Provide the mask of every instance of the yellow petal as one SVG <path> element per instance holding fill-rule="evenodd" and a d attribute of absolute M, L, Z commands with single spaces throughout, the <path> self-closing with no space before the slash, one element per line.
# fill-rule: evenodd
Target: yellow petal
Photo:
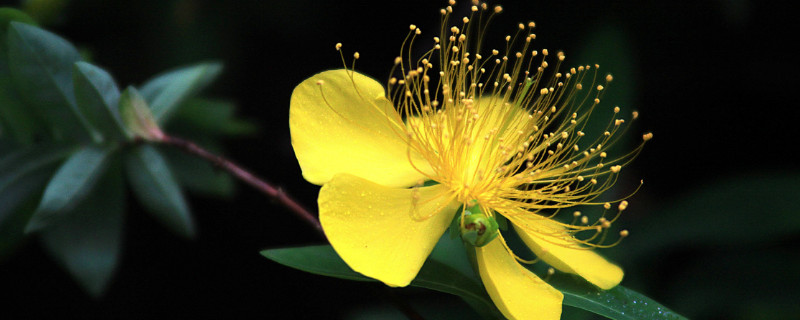
<path fill-rule="evenodd" d="M 563 294 L 552 287 L 530 271 L 521 266 L 506 250 L 502 238 L 499 237 L 487 245 L 476 249 L 476 255 L 481 278 L 490 296 L 503 315 L 510 319 L 559 319 L 561 314 Z"/>
<path fill-rule="evenodd" d="M 511 218 L 523 242 L 539 257 L 544 261 L 560 271 L 579 275 L 591 283 L 605 290 L 612 288 L 620 283 L 623 277 L 623 271 L 617 266 L 609 262 L 589 248 L 581 247 L 563 226 L 557 224 L 551 220 L 543 217 L 538 216 L 526 218 Z"/>
<path fill-rule="evenodd" d="M 345 70 L 332 70 L 317 74 L 305 80 L 294 89 L 290 103 L 290 128 L 293 147 L 304 176 L 310 182 L 322 185 L 338 173 L 349 173 L 386 186 L 411 186 L 423 177 L 410 163 L 407 145 L 402 138 L 406 127 L 389 100 L 385 98 L 384 88 L 376 81 L 361 74 Z M 410 155 L 417 166 L 428 167 L 427 163 L 421 160 L 413 151 Z"/>
<path fill-rule="evenodd" d="M 458 204 L 454 203 L 443 185 L 408 189 L 388 188 L 349 174 L 338 174 L 321 188 L 319 199 L 320 221 L 328 239 L 339 256 L 354 270 L 367 276 L 381 281 L 390 286 L 406 286 L 414 279 L 429 254 L 454 217 Z"/>

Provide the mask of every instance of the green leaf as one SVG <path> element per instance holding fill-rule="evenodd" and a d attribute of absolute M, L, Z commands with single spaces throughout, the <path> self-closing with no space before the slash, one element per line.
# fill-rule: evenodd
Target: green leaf
<path fill-rule="evenodd" d="M 69 154 L 68 149 L 52 147 L 46 148 L 37 147 L 14 151 L 8 154 L 4 153 L 0 161 L 0 258 L 6 256 L 24 236 L 23 230 L 33 212 L 44 187 L 56 168 L 58 163 Z"/>
<path fill-rule="evenodd" d="M 205 135 L 223 135 L 234 136 L 254 134 L 257 130 L 257 126 L 250 122 L 238 119 L 235 116 L 236 106 L 231 102 L 198 98 L 192 98 L 181 104 L 176 111 L 174 117 L 180 120 L 172 123 L 169 131 L 172 132 L 174 127 L 179 126 L 178 130 L 188 132 L 201 132 Z"/>
<path fill-rule="evenodd" d="M 41 170 L 55 165 L 65 157 L 70 154 L 71 149 L 57 146 L 50 146 L 46 147 L 33 147 L 22 149 L 0 157 L 0 194 L 6 194 L 10 192 L 14 192 L 19 183 L 26 181 L 32 175 L 34 175 Z M 0 208 L 0 212 L 7 207 L 5 202 L 0 202 L 4 204 Z M 0 214 L 0 223 L 2 223 L 3 216 Z"/>
<path fill-rule="evenodd" d="M 660 248 L 690 243 L 693 247 L 745 244 L 796 235 L 800 230 L 800 203 L 796 199 L 800 192 L 800 175 L 796 171 L 767 174 L 755 173 L 738 177 L 730 178 L 696 187 L 679 198 L 659 201 L 667 205 L 656 208 L 645 218 L 647 223 L 633 229 L 629 241 L 624 242 L 625 254 L 633 258 L 641 258 L 661 252 Z"/>
<path fill-rule="evenodd" d="M 65 220 L 58 224 L 43 230 L 41 234 L 42 243 L 47 250 L 82 286 L 89 293 L 94 296 L 100 296 L 104 291 L 112 277 L 119 260 L 122 239 L 123 215 L 125 205 L 123 184 L 118 164 L 114 170 L 109 170 L 99 182 L 95 192 L 81 202 Z"/>
<path fill-rule="evenodd" d="M 235 189 L 234 179 L 228 174 L 202 159 L 185 153 L 181 151 L 168 149 L 162 152 L 173 170 L 176 179 L 187 191 L 200 193 L 204 195 L 215 196 L 225 198 L 229 198 L 233 196 Z M 209 150 L 214 151 L 214 148 L 208 148 L 212 144 L 202 143 Z"/>
<path fill-rule="evenodd" d="M 72 65 L 81 59 L 77 50 L 67 41 L 51 33 L 36 27 L 16 22 L 11 22 L 8 32 L 8 64 L 12 78 L 21 96 L 25 102 L 37 108 L 38 112 L 44 116 L 52 127 L 56 137 L 62 137 L 84 142 L 93 141 L 98 141 L 100 137 L 88 123 L 77 107 L 73 90 L 72 77 Z"/>
<path fill-rule="evenodd" d="M 38 118 L 26 105 L 22 103 L 12 81 L 10 74 L 7 56 L 7 38 L 8 28 L 10 23 L 15 21 L 35 25 L 34 20 L 21 11 L 11 8 L 0 8 L 0 126 L 2 129 L 0 136 L 8 135 L 18 141 L 29 145 L 34 142 L 36 133 L 43 129 Z"/>
<path fill-rule="evenodd" d="M 656 302 L 632 290 L 619 286 L 607 291 L 600 290 L 584 280 L 568 275 L 556 275 L 547 282 L 564 294 L 564 305 L 582 309 L 617 320 L 649 319 L 686 319 Z M 451 245 L 456 241 L 448 240 L 448 236 L 443 236 L 433 253 L 426 262 L 411 285 L 426 288 L 459 296 L 484 316 L 488 318 L 502 318 L 475 275 L 468 270 L 469 265 L 462 247 L 458 250 Z M 329 245 L 265 250 L 260 253 L 270 259 L 287 266 L 311 273 L 350 280 L 367 281 L 376 281 L 360 274 L 349 268 Z"/>
<path fill-rule="evenodd" d="M 36 176 L 32 176 L 23 183 L 22 187 L 29 183 L 28 190 L 34 190 L 25 197 L 21 197 L 17 194 L 6 197 L 6 195 L 0 194 L 0 201 L 4 201 L 5 206 L 7 202 L 8 207 L 0 208 L 0 211 L 6 211 L 4 220 L 0 225 L 0 264 L 5 259 L 11 256 L 20 246 L 26 238 L 24 228 L 34 211 L 43 187 L 52 172 L 46 172 Z"/>
<path fill-rule="evenodd" d="M 157 219 L 171 230 L 185 237 L 193 237 L 195 233 L 194 223 L 185 200 L 177 183 L 163 156 L 151 145 L 141 145 L 132 149 L 125 155 L 126 173 L 134 193 L 145 208 Z"/>
<path fill-rule="evenodd" d="M 91 124 L 95 128 L 107 139 L 118 141 L 123 141 L 129 138 L 127 133 L 124 128 L 118 110 L 119 106 L 120 92 L 113 78 L 104 70 L 91 64 L 84 62 L 78 62 L 74 64 L 73 72 L 74 92 L 78 108 Z"/>
<path fill-rule="evenodd" d="M 0 30 L 4 35 L 7 30 L 8 23 L 12 21 L 16 21 L 33 25 L 36 25 L 36 21 L 26 13 L 17 9 L 8 7 L 2 7 L 0 10 Z"/>
<path fill-rule="evenodd" d="M 639 82 L 636 61 L 636 52 L 631 40 L 631 36 L 626 29 L 612 23 L 605 23 L 590 29 L 583 41 L 577 57 L 568 55 L 567 60 L 586 65 L 599 64 L 598 75 L 594 86 L 589 86 L 593 78 L 588 75 L 583 81 L 583 85 L 588 88 L 601 84 L 606 88 L 602 91 L 601 103 L 595 107 L 590 118 L 582 129 L 589 141 L 602 136 L 608 127 L 610 121 L 617 118 L 626 120 L 625 126 L 632 126 L 637 121 L 632 121 L 632 112 L 639 109 L 637 105 L 637 86 Z M 635 127 L 624 134 L 617 133 L 612 138 L 613 143 L 604 143 L 609 160 L 625 155 L 642 142 L 640 129 Z M 626 168 L 622 168 L 619 186 L 601 194 L 595 202 L 613 201 L 621 198 L 630 193 L 632 188 L 628 190 L 621 186 L 623 181 L 633 183 L 641 178 L 634 176 L 626 176 Z M 581 212 L 592 220 L 598 219 L 605 211 L 602 206 L 594 205 L 576 206 L 574 209 Z M 607 74 L 613 74 L 613 81 L 607 84 L 604 79 Z M 615 115 L 613 111 L 614 106 L 619 106 L 621 111 Z M 581 111 L 587 111 L 592 104 L 588 102 Z"/>
<path fill-rule="evenodd" d="M 145 99 L 148 103 L 156 120 L 161 124 L 166 123 L 172 114 L 181 102 L 197 93 L 204 88 L 220 74 L 222 67 L 220 63 L 202 63 L 193 66 L 185 67 L 159 75 L 142 85 L 141 92 Z"/>
<path fill-rule="evenodd" d="M 485 292 L 482 286 L 469 277 L 458 271 L 446 263 L 432 259 L 428 259 L 423 266 L 416 278 L 412 281 L 411 286 L 426 288 L 459 296 L 478 310 L 483 310 L 495 316 L 500 315 Z M 262 255 L 274 261 L 287 266 L 311 273 L 344 279 L 363 281 L 377 281 L 366 277 L 352 270 L 336 253 L 330 245 L 320 245 L 304 247 L 265 250 L 261 252 Z"/>
<path fill-rule="evenodd" d="M 35 213 L 26 227 L 26 232 L 32 232 L 37 231 L 64 217 L 66 212 L 71 210 L 86 197 L 106 168 L 106 160 L 113 149 L 91 145 L 82 148 L 73 154 L 69 158 L 56 172 L 46 187 L 40 203 Z"/>
<path fill-rule="evenodd" d="M 600 290 L 583 280 L 571 275 L 557 274 L 549 279 L 548 283 L 564 294 L 563 305 L 575 307 L 602 315 L 611 319 L 620 320 L 652 319 L 656 320 L 687 319 L 657 302 L 639 293 L 622 286 L 618 286 L 608 290 Z"/>
<path fill-rule="evenodd" d="M 800 258 L 796 246 L 788 241 L 782 243 L 772 242 L 736 250 L 709 250 L 685 260 L 670 270 L 671 281 L 663 281 L 659 288 L 670 301 L 676 305 L 681 305 L 682 311 L 697 318 L 708 318 L 712 316 L 721 319 L 796 319 L 800 311 L 800 306 L 797 302 L 800 292 L 800 275 L 797 271 L 800 266 Z"/>

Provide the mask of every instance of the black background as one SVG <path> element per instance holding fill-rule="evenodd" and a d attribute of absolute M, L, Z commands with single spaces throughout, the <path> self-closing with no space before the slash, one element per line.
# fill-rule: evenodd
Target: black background
<path fill-rule="evenodd" d="M 720 1 L 504 1 L 505 12 L 493 22 L 489 37 L 501 38 L 519 23 L 533 20 L 537 22 L 538 47 L 566 50 L 568 63 L 591 31 L 611 24 L 625 30 L 631 44 L 637 80 L 634 105 L 643 115 L 635 130 L 654 132 L 655 138 L 633 164 L 633 171 L 648 182 L 638 196 L 646 205 L 632 206 L 629 215 L 646 220 L 648 206 L 659 206 L 690 188 L 698 188 L 729 177 L 747 174 L 797 173 L 796 53 L 788 48 L 798 37 L 788 29 L 797 22 L 792 9 L 778 2 Z M 205 92 L 207 96 L 230 99 L 240 105 L 240 115 L 261 125 L 261 131 L 255 136 L 227 141 L 228 156 L 294 195 L 297 200 L 315 211 L 317 187 L 303 180 L 291 147 L 288 126 L 289 97 L 295 85 L 317 72 L 342 67 L 334 43 L 343 42 L 348 55 L 357 50 L 362 54 L 356 69 L 378 79 L 385 79 L 409 24 L 414 23 L 430 36 L 438 26 L 441 1 L 156 1 L 85 1 L 71 1 L 52 30 L 91 52 L 95 62 L 110 71 L 121 85 L 138 84 L 162 70 L 209 59 L 224 61 L 226 68 L 222 76 Z M 456 301 L 445 295 L 413 290 L 387 290 L 381 285 L 346 281 L 307 274 L 278 265 L 258 255 L 261 249 L 322 243 L 315 233 L 287 210 L 241 184 L 234 199 L 214 199 L 189 195 L 199 230 L 196 240 L 188 241 L 172 235 L 137 207 L 128 210 L 122 263 L 106 295 L 99 299 L 90 298 L 41 250 L 34 238 L 0 265 L 1 318 L 77 317 L 82 318 L 148 318 L 158 316 L 197 318 L 240 317 L 330 319 L 342 318 L 362 307 L 387 304 L 395 299 Z M 670 304 L 669 282 L 653 280 L 644 293 L 681 313 L 681 306 Z M 680 268 L 682 262 L 702 253 L 687 247 L 668 253 L 670 267 Z M 771 244 L 797 255 L 797 235 Z M 664 268 L 653 267 L 653 273 L 638 276 L 670 279 Z M 758 270 L 743 272 L 742 277 L 759 277 Z M 746 259 L 748 247 L 739 252 Z M 699 314 L 703 317 L 727 317 Z"/>

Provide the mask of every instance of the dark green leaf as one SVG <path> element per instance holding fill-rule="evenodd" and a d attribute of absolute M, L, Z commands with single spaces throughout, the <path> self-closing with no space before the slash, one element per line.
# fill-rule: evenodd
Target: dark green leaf
<path fill-rule="evenodd" d="M 769 240 L 797 234 L 800 230 L 800 203 L 796 199 L 800 192 L 800 174 L 791 172 L 770 174 L 752 174 L 708 184 L 690 191 L 680 198 L 660 201 L 666 205 L 652 210 L 649 216 L 645 218 L 648 222 L 631 231 L 630 241 L 624 243 L 627 256 L 638 258 L 661 251 L 655 249 L 690 243 L 694 246 L 710 246 L 742 244 Z"/>
<path fill-rule="evenodd" d="M 122 178 L 118 164 L 114 170 L 109 170 L 99 182 L 95 191 L 81 202 L 65 220 L 60 223 L 42 231 L 42 243 L 48 251 L 83 287 L 87 291 L 94 296 L 98 296 L 102 294 L 111 279 L 119 259 L 122 238 L 123 214 L 125 208 Z"/>
<path fill-rule="evenodd" d="M 655 301 L 639 293 L 621 286 L 616 287 L 609 290 L 600 290 L 587 282 L 571 275 L 561 274 L 550 278 L 548 283 L 564 294 L 564 305 L 580 308 L 615 320 L 660 319 L 687 319 Z"/>
<path fill-rule="evenodd" d="M 611 24 L 604 24 L 591 29 L 585 39 L 577 57 L 568 57 L 567 60 L 586 65 L 599 64 L 598 74 L 596 82 L 591 86 L 592 76 L 587 76 L 582 83 L 586 87 L 593 87 L 601 83 L 605 88 L 602 92 L 601 103 L 594 107 L 590 118 L 582 129 L 589 141 L 602 136 L 612 119 L 623 119 L 627 121 L 623 126 L 629 126 L 633 124 L 631 112 L 640 109 L 636 106 L 638 77 L 635 54 L 635 49 L 631 44 L 630 36 L 624 28 Z M 623 134 L 616 133 L 611 139 L 614 143 L 605 143 L 604 151 L 608 153 L 608 159 L 614 159 L 630 152 L 641 141 L 640 129 L 636 128 Z M 639 177 L 626 175 L 627 170 L 623 168 L 618 186 L 600 195 L 596 202 L 600 202 L 616 200 L 630 193 L 633 184 L 639 181 Z M 599 218 L 604 212 L 602 206 L 576 206 L 574 209 L 581 212 L 592 220 Z M 604 77 L 608 74 L 613 74 L 613 81 L 607 84 Z M 619 106 L 621 110 L 618 114 L 613 113 L 614 106 Z M 588 112 L 589 102 L 584 110 Z"/>
<path fill-rule="evenodd" d="M 6 256 L 24 236 L 23 230 L 34 210 L 43 189 L 55 169 L 59 161 L 68 155 L 67 149 L 51 147 L 52 148 L 29 148 L 4 154 L 0 161 L 0 205 L 0 245 L 0 258 Z"/>
<path fill-rule="evenodd" d="M 71 149 L 56 146 L 36 147 L 27 148 L 0 156 L 0 194 L 7 192 L 12 189 L 16 183 L 26 180 L 28 175 L 38 171 L 43 168 L 53 165 L 60 161 L 70 153 Z"/>
<path fill-rule="evenodd" d="M 27 144 L 32 144 L 34 140 L 34 134 L 40 130 L 42 126 L 36 116 L 21 100 L 12 82 L 8 64 L 7 53 L 7 35 L 10 22 L 15 21 L 30 24 L 36 24 L 31 18 L 21 11 L 11 8 L 0 8 L 0 125 L 3 129 L 0 136 L 5 135 L 9 136 L 20 142 Z"/>
<path fill-rule="evenodd" d="M 98 141 L 99 137 L 89 125 L 85 118 L 77 108 L 72 83 L 72 68 L 74 63 L 80 60 L 80 56 L 77 50 L 67 41 L 51 33 L 36 27 L 16 22 L 11 22 L 8 32 L 8 63 L 12 78 L 24 101 L 33 106 L 48 120 L 57 137 L 64 137 L 80 141 Z"/>
<path fill-rule="evenodd" d="M 674 268 L 670 268 L 672 281 L 665 281 L 660 287 L 673 304 L 681 306 L 681 311 L 698 318 L 739 319 L 796 319 L 800 311 L 800 306 L 797 302 L 800 295 L 800 286 L 794 285 L 800 283 L 800 254 L 795 246 L 788 242 L 783 244 L 775 243 L 729 250 L 708 250 L 690 260 L 683 261 Z"/>
<path fill-rule="evenodd" d="M 27 187 L 27 191 L 34 190 L 25 197 L 21 197 L 20 193 L 13 194 L 7 197 L 6 195 L 0 193 L 0 201 L 4 201 L 4 206 L 0 210 L 5 217 L 0 225 L 0 264 L 5 259 L 12 255 L 24 241 L 26 237 L 24 230 L 25 226 L 32 215 L 38 202 L 41 191 L 52 171 L 48 171 L 35 176 L 31 176 L 22 183 L 22 188 Z"/>
<path fill-rule="evenodd" d="M 66 212 L 71 210 L 86 197 L 106 168 L 106 161 L 112 149 L 90 145 L 82 148 L 70 156 L 66 162 L 62 164 L 48 183 L 38 207 L 26 228 L 26 232 L 31 232 L 39 230 L 64 217 Z"/>
<path fill-rule="evenodd" d="M 29 145 L 33 144 L 36 138 L 36 134 L 44 130 L 43 126 L 39 118 L 29 107 L 22 103 L 16 91 L 12 88 L 11 79 L 6 71 L 8 66 L 5 65 L 5 61 L 0 61 L 0 125 L 4 130 L 0 131 L 0 136 L 7 136 L 21 143 Z"/>
<path fill-rule="evenodd" d="M 84 62 L 77 62 L 74 66 L 73 74 L 74 92 L 78 108 L 91 124 L 95 128 L 107 139 L 118 141 L 129 139 L 123 125 L 118 110 L 119 104 L 120 92 L 113 78 L 104 70 L 91 64 Z"/>
<path fill-rule="evenodd" d="M 564 294 L 564 305 L 582 309 L 617 320 L 648 319 L 685 319 L 662 305 L 632 290 L 619 286 L 607 291 L 600 290 L 584 280 L 568 275 L 556 275 L 548 282 Z M 453 244 L 458 243 L 444 236 L 411 285 L 435 290 L 460 296 L 469 304 L 488 318 L 497 318 L 499 313 L 480 284 L 480 280 L 472 273 L 462 247 L 457 248 Z M 311 273 L 351 280 L 374 281 L 350 269 L 338 256 L 329 245 L 294 248 L 265 250 L 261 252 L 265 257 L 282 264 Z"/>
<path fill-rule="evenodd" d="M 200 193 L 205 195 L 216 196 L 226 198 L 233 196 L 235 188 L 234 180 L 226 172 L 215 167 L 208 162 L 204 160 L 177 150 L 163 150 L 164 155 L 168 161 L 177 181 L 188 191 Z M 213 148 L 208 148 L 209 144 L 203 143 L 206 148 L 214 152 Z"/>
<path fill-rule="evenodd" d="M 127 175 L 134 193 L 145 208 L 161 222 L 174 232 L 186 237 L 192 237 L 195 232 L 194 223 L 185 200 L 177 183 L 163 156 L 151 145 L 141 145 L 130 150 L 126 155 L 125 163 Z"/>
<path fill-rule="evenodd" d="M 7 30 L 7 26 L 9 22 L 14 21 L 25 23 L 33 25 L 36 25 L 36 21 L 24 12 L 13 8 L 6 7 L 2 7 L 0 10 L 0 30 L 4 35 Z"/>
<path fill-rule="evenodd" d="M 164 73 L 158 76 L 142 85 L 141 92 L 148 103 L 156 120 L 161 124 L 166 122 L 181 102 L 197 93 L 205 87 L 218 76 L 222 68 L 221 64 L 217 63 L 202 63 L 197 65 L 182 68 Z"/>
<path fill-rule="evenodd" d="M 416 278 L 412 281 L 411 286 L 426 288 L 459 296 L 472 306 L 491 314 L 498 315 L 496 309 L 480 284 L 443 262 L 428 258 Z M 377 281 L 351 270 L 329 245 L 321 245 L 319 246 L 265 250 L 260 253 L 270 259 L 284 265 L 311 273 L 350 280 L 367 281 Z"/>
<path fill-rule="evenodd" d="M 232 136 L 253 134 L 258 128 L 252 123 L 235 118 L 235 112 L 236 108 L 234 104 L 230 102 L 213 100 L 198 98 L 192 98 L 181 104 L 177 109 L 174 117 L 181 120 L 173 123 L 174 126 L 186 127 L 183 131 L 192 132 L 201 132 L 205 135 L 227 135 Z"/>

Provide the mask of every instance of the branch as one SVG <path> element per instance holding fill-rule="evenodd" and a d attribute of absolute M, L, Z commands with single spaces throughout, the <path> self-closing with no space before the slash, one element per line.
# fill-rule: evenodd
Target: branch
<path fill-rule="evenodd" d="M 168 146 L 175 147 L 187 153 L 201 158 L 208 161 L 214 165 L 225 170 L 235 177 L 281 203 L 285 207 L 312 226 L 324 239 L 325 237 L 323 230 L 319 221 L 315 216 L 289 196 L 285 191 L 278 187 L 275 187 L 229 160 L 221 156 L 213 154 L 190 141 L 164 134 L 162 139 L 154 140 Z"/>

